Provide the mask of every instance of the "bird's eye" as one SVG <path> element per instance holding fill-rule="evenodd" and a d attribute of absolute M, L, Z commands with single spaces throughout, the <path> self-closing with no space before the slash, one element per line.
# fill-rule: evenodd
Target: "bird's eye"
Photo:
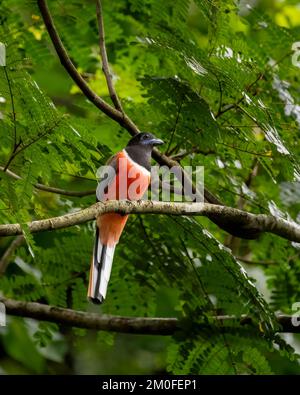
<path fill-rule="evenodd" d="M 148 134 L 144 134 L 146 135 L 143 135 L 143 140 L 148 139 L 150 136 Z"/>

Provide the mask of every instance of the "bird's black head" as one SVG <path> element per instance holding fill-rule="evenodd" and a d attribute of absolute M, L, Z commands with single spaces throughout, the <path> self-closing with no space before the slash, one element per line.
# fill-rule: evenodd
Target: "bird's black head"
<path fill-rule="evenodd" d="M 151 156 L 152 150 L 154 146 L 163 144 L 163 141 L 157 138 L 152 134 L 147 132 L 143 132 L 136 135 L 129 141 L 125 149 L 127 153 L 130 157 L 132 159 L 138 164 L 144 167 L 149 171 L 151 167 Z"/>
<path fill-rule="evenodd" d="M 146 146 L 152 149 L 153 146 L 160 145 L 164 143 L 163 141 L 157 138 L 152 134 L 147 132 L 143 132 L 136 135 L 128 142 L 127 147 L 134 146 L 139 145 L 137 146 L 142 146 L 146 147 Z"/>

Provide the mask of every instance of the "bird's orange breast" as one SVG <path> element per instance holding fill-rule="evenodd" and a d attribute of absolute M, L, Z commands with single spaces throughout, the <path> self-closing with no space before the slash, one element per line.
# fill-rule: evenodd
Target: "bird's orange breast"
<path fill-rule="evenodd" d="M 110 200 L 137 200 L 141 199 L 148 188 L 150 181 L 150 172 L 133 161 L 123 149 L 117 156 L 117 167 L 115 176 L 104 192 L 103 201 Z M 102 244 L 112 246 L 118 242 L 129 215 L 122 215 L 114 213 L 110 213 L 108 214 L 103 214 L 97 218 L 97 224 L 100 230 L 100 239 Z"/>

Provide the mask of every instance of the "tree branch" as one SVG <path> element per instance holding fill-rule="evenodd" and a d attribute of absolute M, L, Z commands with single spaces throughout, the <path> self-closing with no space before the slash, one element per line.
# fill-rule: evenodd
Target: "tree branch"
<path fill-rule="evenodd" d="M 101 0 L 96 0 L 97 19 L 98 23 L 99 35 L 99 41 L 100 53 L 102 60 L 102 69 L 106 79 L 107 85 L 111 99 L 114 104 L 115 108 L 121 112 L 123 112 L 121 103 L 114 87 L 112 79 L 112 75 L 110 71 L 107 54 L 106 50 L 105 39 L 104 25 L 103 20 L 103 16 Z"/>
<path fill-rule="evenodd" d="M 53 322 L 59 324 L 89 329 L 111 331 L 123 333 L 142 334 L 153 334 L 170 335 L 176 330 L 177 322 L 177 318 L 163 318 L 125 317 L 119 316 L 101 315 L 94 313 L 89 313 L 67 309 L 31 302 L 18 301 L 10 299 L 0 298 L 0 302 L 4 304 L 6 308 L 6 313 L 10 315 L 31 318 L 43 321 Z"/>
<path fill-rule="evenodd" d="M 107 315 L 103 315 L 68 309 L 32 302 L 26 302 L 3 298 L 0 298 L 0 302 L 4 304 L 8 315 L 30 318 L 59 324 L 69 326 L 95 330 L 109 331 L 121 333 L 157 335 L 172 335 L 180 329 L 180 321 L 176 318 L 170 318 L 130 317 Z M 280 332 L 300 333 L 300 326 L 293 326 L 291 316 L 285 315 L 277 315 L 278 324 L 281 326 Z M 231 321 L 235 322 L 239 320 L 241 325 L 251 325 L 252 321 L 250 317 L 244 316 L 237 318 L 233 316 L 218 316 L 214 318 L 221 323 Z M 205 327 L 205 322 L 202 327 Z"/>
<path fill-rule="evenodd" d="M 60 216 L 32 222 L 27 224 L 31 232 L 38 232 L 64 228 L 87 222 L 92 220 L 96 217 L 101 214 L 112 212 L 119 213 L 123 215 L 130 214 L 167 214 L 171 215 L 204 216 L 212 220 L 218 219 L 224 223 L 229 220 L 230 224 L 245 228 L 250 232 L 269 232 L 280 236 L 291 241 L 300 242 L 300 225 L 288 221 L 274 216 L 262 214 L 254 214 L 230 207 L 214 205 L 206 203 L 179 203 L 167 202 L 113 200 L 105 202 L 99 202 L 89 207 L 79 211 Z M 0 226 L 0 236 L 4 236 L 17 235 L 22 233 L 22 229 L 20 224 L 4 224 Z"/>

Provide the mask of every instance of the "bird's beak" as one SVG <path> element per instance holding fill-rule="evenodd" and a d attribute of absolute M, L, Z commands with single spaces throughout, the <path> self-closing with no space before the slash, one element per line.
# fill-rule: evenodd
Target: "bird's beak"
<path fill-rule="evenodd" d="M 149 140 L 149 144 L 152 144 L 153 146 L 165 144 L 164 143 L 161 139 L 156 138 L 152 138 L 154 139 Z"/>

